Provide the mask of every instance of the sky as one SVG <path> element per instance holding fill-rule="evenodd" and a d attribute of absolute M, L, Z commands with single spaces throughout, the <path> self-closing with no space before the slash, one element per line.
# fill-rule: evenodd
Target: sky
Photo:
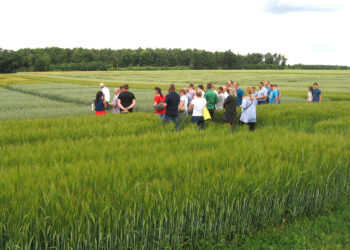
<path fill-rule="evenodd" d="M 255 53 L 279 53 L 285 55 L 288 59 L 288 64 L 319 64 L 350 65 L 350 38 L 348 25 L 350 24 L 350 1 L 341 0 L 181 0 L 21 0 L 0 0 L 0 48 L 16 50 L 23 48 L 38 48 L 55 46 L 65 48 L 83 47 L 100 49 L 105 48 L 119 49 L 126 48 L 179 48 L 184 49 L 191 48 L 204 49 L 210 51 L 224 51 L 229 50 L 240 54 Z"/>

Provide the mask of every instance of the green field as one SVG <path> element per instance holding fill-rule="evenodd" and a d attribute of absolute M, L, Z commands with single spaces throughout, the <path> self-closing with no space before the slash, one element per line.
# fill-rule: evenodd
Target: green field
<path fill-rule="evenodd" d="M 68 249 L 133 249 L 264 248 L 286 249 L 315 248 L 348 248 L 350 244 L 347 238 L 350 226 L 348 210 L 350 203 L 350 71 L 169 71 L 143 72 L 61 72 L 0 75 L 0 121 L 0 234 L 0 249 L 43 249 L 47 248 Z M 93 116 L 89 106 L 101 80 L 111 89 L 124 83 L 130 84 L 138 100 L 138 111 L 151 111 L 152 89 L 155 85 L 165 88 L 170 82 L 183 87 L 190 82 L 197 84 L 211 82 L 222 85 L 229 79 L 237 80 L 245 87 L 267 79 L 279 84 L 285 101 L 283 105 L 258 106 L 258 127 L 253 134 L 245 127 L 237 127 L 236 133 L 230 133 L 230 125 L 222 124 L 220 111 L 202 132 L 187 120 L 183 129 L 176 132 L 173 125 L 162 125 L 154 114 L 142 112 L 124 115 Z M 325 98 L 324 104 L 305 104 L 307 87 L 315 81 L 319 82 Z"/>

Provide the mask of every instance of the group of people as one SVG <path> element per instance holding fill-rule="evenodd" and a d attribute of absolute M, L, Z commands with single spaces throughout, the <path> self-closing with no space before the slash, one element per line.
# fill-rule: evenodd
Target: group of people
<path fill-rule="evenodd" d="M 133 93 L 129 91 L 129 86 L 126 84 L 114 89 L 115 95 L 112 102 L 110 102 L 110 92 L 108 88 L 103 84 L 105 83 L 100 83 L 101 90 L 97 92 L 96 97 L 92 104 L 92 110 L 95 111 L 96 115 L 105 115 L 107 110 L 108 110 L 110 105 L 113 109 L 113 113 L 117 114 L 122 113 L 126 113 L 133 112 L 133 109 L 136 104 L 136 99 Z"/>
<path fill-rule="evenodd" d="M 157 115 L 166 123 L 174 122 L 177 129 L 179 125 L 179 118 L 185 118 L 191 115 L 191 122 L 197 124 L 200 129 L 204 129 L 205 120 L 210 120 L 214 115 L 216 110 L 225 109 L 222 119 L 225 122 L 230 124 L 232 131 L 235 129 L 235 119 L 238 115 L 240 123 L 248 125 L 250 130 L 254 130 L 257 122 L 256 105 L 275 104 L 281 104 L 281 92 L 278 88 L 277 84 L 272 84 L 268 81 L 258 83 L 259 91 L 254 87 L 249 87 L 245 90 L 241 89 L 239 83 L 229 80 L 225 86 L 216 89 L 211 83 L 208 83 L 205 90 L 203 85 L 198 85 L 196 90 L 193 84 L 190 84 L 188 88 L 181 88 L 178 94 L 174 84 L 170 84 L 167 95 L 163 94 L 161 88 L 157 87 L 154 88 L 154 101 L 153 106 Z M 101 90 L 97 93 L 96 98 L 93 103 L 93 110 L 96 111 L 96 115 L 104 115 L 110 105 L 113 109 L 113 113 L 126 113 L 133 112 L 133 108 L 136 104 L 136 99 L 133 93 L 129 92 L 129 86 L 126 84 L 114 90 L 115 96 L 111 103 L 109 90 L 102 82 L 100 85 Z M 321 91 L 318 87 L 318 83 L 314 83 L 313 87 L 310 87 L 307 98 L 307 102 L 321 102 L 322 98 Z M 237 106 L 241 108 L 241 112 L 237 115 L 236 110 Z"/>

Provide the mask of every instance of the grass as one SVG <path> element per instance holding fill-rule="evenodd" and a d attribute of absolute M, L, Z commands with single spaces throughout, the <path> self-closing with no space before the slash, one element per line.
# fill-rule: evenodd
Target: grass
<path fill-rule="evenodd" d="M 196 126 L 187 125 L 182 131 L 174 133 L 173 126 L 162 126 L 153 114 L 136 114 L 120 116 L 62 118 L 51 120 L 13 121 L 0 123 L 1 130 L 8 132 L 0 137 L 1 150 L 0 209 L 0 245 L 4 248 L 22 247 L 41 248 L 47 247 L 74 248 L 198 248 L 203 240 L 212 238 L 235 242 L 245 235 L 253 234 L 265 228 L 276 227 L 302 217 L 317 215 L 331 211 L 347 201 L 350 185 L 349 154 L 338 154 L 349 150 L 349 129 L 345 126 L 333 130 L 331 124 L 328 128 L 324 123 L 349 117 L 350 108 L 341 113 L 329 112 L 350 104 L 339 102 L 319 105 L 302 104 L 303 108 L 297 109 L 295 105 L 259 107 L 260 126 L 255 133 L 249 133 L 246 127 L 239 127 L 235 134 L 229 134 L 229 126 L 213 122 L 208 125 L 206 130 L 199 133 Z"/>

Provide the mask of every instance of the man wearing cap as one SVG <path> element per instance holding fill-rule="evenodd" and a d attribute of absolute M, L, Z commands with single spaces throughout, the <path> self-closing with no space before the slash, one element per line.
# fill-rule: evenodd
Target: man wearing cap
<path fill-rule="evenodd" d="M 110 101 L 110 92 L 108 88 L 104 86 L 104 83 L 100 83 L 100 87 L 104 95 L 104 99 L 108 104 Z"/>

